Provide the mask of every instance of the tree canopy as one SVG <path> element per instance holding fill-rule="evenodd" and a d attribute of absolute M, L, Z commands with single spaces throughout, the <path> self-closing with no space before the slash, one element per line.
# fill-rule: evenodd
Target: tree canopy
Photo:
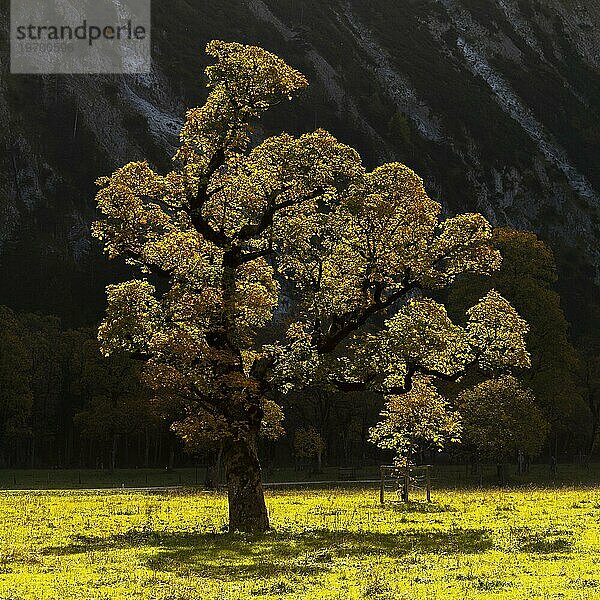
<path fill-rule="evenodd" d="M 385 407 L 381 414 L 381 421 L 370 430 L 370 440 L 381 448 L 394 451 L 394 461 L 397 466 L 406 466 L 410 464 L 417 450 L 422 449 L 442 450 L 448 442 L 459 442 L 462 429 L 458 414 L 440 394 L 429 377 L 419 377 L 409 393 L 388 397 Z"/>
<path fill-rule="evenodd" d="M 536 402 L 532 391 L 524 388 L 516 378 L 510 375 L 506 375 L 485 381 L 464 391 L 459 395 L 458 402 L 459 411 L 464 421 L 464 443 L 474 448 L 481 455 L 503 463 L 512 455 L 520 451 L 527 455 L 536 456 L 542 448 L 548 428 L 548 424 Z"/>
<path fill-rule="evenodd" d="M 577 355 L 569 338 L 569 326 L 562 310 L 560 298 L 554 288 L 557 278 L 555 261 L 551 250 L 533 233 L 504 228 L 498 228 L 493 231 L 492 243 L 502 253 L 503 259 L 501 267 L 489 277 L 470 275 L 464 276 L 451 290 L 449 300 L 450 312 L 457 320 L 470 305 L 493 288 L 509 300 L 527 322 L 530 328 L 527 337 L 527 347 L 531 355 L 531 368 L 516 374 L 525 387 L 531 388 L 548 421 L 553 425 L 555 432 L 569 428 L 569 419 L 580 419 L 583 407 L 576 380 L 577 364 Z M 581 422 L 574 429 L 581 429 Z"/>
<path fill-rule="evenodd" d="M 313 427 L 309 427 L 296 430 L 294 437 L 294 452 L 296 457 L 300 459 L 306 459 L 317 458 L 317 464 L 319 471 L 321 467 L 322 455 L 326 448 L 326 445 L 319 432 Z"/>
<path fill-rule="evenodd" d="M 109 258 L 121 257 L 141 272 L 137 278 L 108 287 L 108 311 L 98 333 L 105 354 L 126 349 L 144 362 L 144 378 L 158 395 L 171 397 L 182 406 L 175 430 L 188 420 L 223 439 L 231 529 L 262 530 L 269 528 L 255 443 L 262 427 L 268 426 L 277 392 L 307 385 L 395 394 L 411 391 L 415 374 L 454 380 L 471 368 L 505 369 L 530 363 L 523 339 L 528 327 L 506 300 L 493 290 L 470 309 L 465 327 L 452 323 L 443 305 L 426 295 L 450 285 L 462 273 L 491 274 L 502 260 L 491 242 L 491 227 L 482 215 L 468 213 L 441 221 L 441 205 L 427 195 L 421 179 L 406 166 L 392 162 L 367 173 L 357 152 L 322 129 L 296 137 L 286 133 L 260 140 L 253 125 L 268 108 L 297 94 L 307 85 L 306 78 L 274 55 L 257 47 L 213 40 L 206 48 L 215 63 L 206 69 L 210 92 L 204 106 L 188 111 L 172 172 L 161 176 L 146 162 L 131 163 L 98 180 L 97 202 L 102 217 L 94 226 L 94 234 L 103 242 Z"/>

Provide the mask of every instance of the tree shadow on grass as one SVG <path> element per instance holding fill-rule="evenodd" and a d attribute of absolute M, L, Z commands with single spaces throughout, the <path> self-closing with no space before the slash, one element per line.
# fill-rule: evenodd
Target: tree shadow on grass
<path fill-rule="evenodd" d="M 51 555 L 68 555 L 109 549 L 136 548 L 147 554 L 146 563 L 150 568 L 160 571 L 169 571 L 215 578 L 238 579 L 261 577 L 273 577 L 283 574 L 308 575 L 329 569 L 337 558 L 376 556 L 401 557 L 410 553 L 431 554 L 468 554 L 484 552 L 493 546 L 487 529 L 455 529 L 450 531 L 437 531 L 405 530 L 397 534 L 383 533 L 314 530 L 299 533 L 273 532 L 263 535 L 188 533 L 175 533 L 155 531 L 133 531 L 105 538 L 75 536 L 67 546 L 46 548 L 43 553 Z"/>

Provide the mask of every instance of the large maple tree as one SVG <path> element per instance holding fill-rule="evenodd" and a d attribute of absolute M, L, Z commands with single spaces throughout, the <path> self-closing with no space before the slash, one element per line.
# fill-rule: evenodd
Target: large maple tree
<path fill-rule="evenodd" d="M 93 228 L 110 258 L 122 257 L 141 271 L 138 278 L 108 287 L 108 310 L 98 334 L 105 353 L 125 349 L 144 361 L 145 381 L 173 404 L 174 428 L 185 440 L 201 434 L 221 440 L 228 488 L 230 530 L 263 531 L 269 528 L 257 449 L 258 435 L 278 428 L 282 417 L 276 394 L 293 386 L 312 385 L 344 390 L 371 390 L 388 396 L 409 391 L 416 376 L 457 380 L 468 368 L 498 369 L 527 365 L 528 356 L 523 339 L 527 327 L 505 299 L 492 291 L 470 310 L 466 327 L 453 324 L 442 305 L 426 295 L 450 285 L 461 272 L 492 273 L 502 259 L 490 243 L 491 227 L 481 214 L 465 214 L 441 221 L 441 205 L 427 196 L 421 179 L 405 165 L 391 162 L 367 173 L 357 152 L 322 129 L 296 137 L 285 133 L 257 141 L 253 125 L 268 108 L 291 97 L 308 85 L 305 77 L 278 57 L 258 47 L 213 40 L 206 50 L 215 61 L 206 71 L 210 92 L 204 106 L 189 110 L 171 172 L 161 176 L 145 162 L 131 163 L 99 181 L 98 206 L 102 216 Z"/>

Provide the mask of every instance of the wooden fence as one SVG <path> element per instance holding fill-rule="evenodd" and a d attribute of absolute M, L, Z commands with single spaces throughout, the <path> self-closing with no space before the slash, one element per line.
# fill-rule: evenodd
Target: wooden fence
<path fill-rule="evenodd" d="M 418 466 L 402 467 L 384 465 L 380 467 L 380 503 L 384 503 L 386 490 L 396 492 L 400 491 L 401 500 L 408 503 L 410 490 L 426 490 L 427 502 L 431 502 L 431 465 L 422 465 Z"/>

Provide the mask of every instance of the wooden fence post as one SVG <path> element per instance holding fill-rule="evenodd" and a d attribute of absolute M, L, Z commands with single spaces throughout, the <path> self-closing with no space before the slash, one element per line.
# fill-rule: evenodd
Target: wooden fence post
<path fill-rule="evenodd" d="M 404 480 L 403 487 L 403 501 L 407 503 L 409 502 L 409 497 L 410 475 L 410 469 L 408 466 L 405 470 Z"/>

